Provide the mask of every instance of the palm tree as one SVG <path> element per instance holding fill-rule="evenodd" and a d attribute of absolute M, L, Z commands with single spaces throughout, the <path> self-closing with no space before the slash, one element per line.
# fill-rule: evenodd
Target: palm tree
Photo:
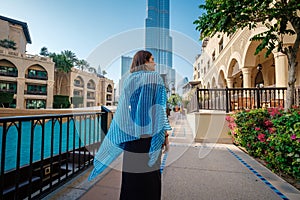
<path fill-rule="evenodd" d="M 77 60 L 76 65 L 77 67 L 83 71 L 87 69 L 89 69 L 90 65 L 89 64 L 86 60 L 82 59 L 83 60 Z"/>
<path fill-rule="evenodd" d="M 75 54 L 76 53 L 71 52 L 73 51 L 67 50 L 65 50 L 60 53 L 65 56 L 72 64 L 74 67 L 75 63 L 79 60 L 78 59 Z"/>
<path fill-rule="evenodd" d="M 62 86 L 62 81 L 64 77 L 64 74 L 70 72 L 73 66 L 73 65 L 70 59 L 65 56 L 67 55 L 63 54 L 60 54 L 50 53 L 49 56 L 50 57 L 52 58 L 54 63 L 55 63 L 55 69 L 57 80 L 57 94 L 60 94 L 61 84 Z"/>
<path fill-rule="evenodd" d="M 45 56 L 49 56 L 49 53 L 47 47 L 42 47 L 40 51 L 40 55 Z"/>

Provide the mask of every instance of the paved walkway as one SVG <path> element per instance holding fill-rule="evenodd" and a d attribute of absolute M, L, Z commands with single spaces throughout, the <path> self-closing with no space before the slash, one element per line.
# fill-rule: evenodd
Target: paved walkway
<path fill-rule="evenodd" d="M 163 155 L 162 162 L 162 171 L 163 175 L 162 188 L 162 200 L 192 200 L 211 199 L 215 200 L 232 199 L 241 200 L 266 199 L 270 199 L 274 200 L 279 199 L 300 199 L 300 191 L 296 189 L 235 146 L 230 144 L 201 144 L 192 142 L 192 135 L 187 123 L 184 115 L 172 115 L 171 122 L 173 129 L 171 136 L 171 147 L 169 152 Z M 87 182 L 87 178 L 91 169 L 53 194 L 44 199 L 62 199 L 99 200 L 116 200 L 119 198 L 121 177 L 121 158 L 114 162 L 113 169 L 108 169 L 93 182 Z"/>

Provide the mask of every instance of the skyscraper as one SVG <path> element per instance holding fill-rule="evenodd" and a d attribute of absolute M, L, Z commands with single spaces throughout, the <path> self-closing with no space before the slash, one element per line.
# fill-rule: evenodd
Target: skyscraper
<path fill-rule="evenodd" d="M 175 70 L 171 68 L 173 64 L 172 62 L 173 58 L 172 51 L 172 38 L 170 35 L 170 18 L 169 20 L 170 12 L 170 4 L 169 0 L 147 0 L 147 17 L 145 21 L 146 32 L 145 33 L 145 48 L 150 51 L 153 55 L 157 64 L 156 69 L 160 74 L 164 74 L 166 78 L 165 81 L 168 88 L 170 83 L 175 84 Z"/>

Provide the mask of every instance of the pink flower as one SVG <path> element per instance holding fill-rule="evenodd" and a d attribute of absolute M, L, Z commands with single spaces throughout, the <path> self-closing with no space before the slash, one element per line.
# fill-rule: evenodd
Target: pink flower
<path fill-rule="evenodd" d="M 265 142 L 266 141 L 265 136 L 265 134 L 261 133 L 259 135 L 258 133 L 258 138 L 260 142 Z"/>
<path fill-rule="evenodd" d="M 229 123 L 228 126 L 232 131 L 237 125 L 233 122 L 231 123 Z"/>
<path fill-rule="evenodd" d="M 290 138 L 292 139 L 290 140 L 296 140 L 297 138 L 298 137 L 294 134 L 292 134 Z"/>
<path fill-rule="evenodd" d="M 280 111 L 283 109 L 280 107 L 278 108 L 268 108 L 268 110 L 269 114 L 273 117 L 277 115 L 281 115 Z"/>
<path fill-rule="evenodd" d="M 274 125 L 273 124 L 270 120 L 266 120 L 264 123 L 266 127 L 270 127 Z"/>
<path fill-rule="evenodd" d="M 273 127 L 269 127 L 268 130 L 270 134 L 272 134 L 276 132 L 276 129 Z"/>
<path fill-rule="evenodd" d="M 262 130 L 258 127 L 255 127 L 256 132 L 257 131 L 258 131 Z"/>
<path fill-rule="evenodd" d="M 230 123 L 234 122 L 234 117 L 230 116 L 226 116 L 225 118 L 227 122 L 228 121 Z"/>

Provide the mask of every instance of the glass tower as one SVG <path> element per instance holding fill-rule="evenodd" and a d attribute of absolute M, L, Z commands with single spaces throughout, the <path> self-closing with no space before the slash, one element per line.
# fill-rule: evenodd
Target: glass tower
<path fill-rule="evenodd" d="M 156 69 L 160 74 L 164 74 L 166 85 L 168 88 L 170 83 L 175 84 L 175 71 L 172 67 L 172 38 L 170 35 L 170 20 L 169 18 L 170 4 L 169 0 L 147 0 L 147 17 L 145 21 L 145 25 L 146 29 L 145 34 L 145 48 L 152 53 L 155 59 L 156 65 Z"/>

